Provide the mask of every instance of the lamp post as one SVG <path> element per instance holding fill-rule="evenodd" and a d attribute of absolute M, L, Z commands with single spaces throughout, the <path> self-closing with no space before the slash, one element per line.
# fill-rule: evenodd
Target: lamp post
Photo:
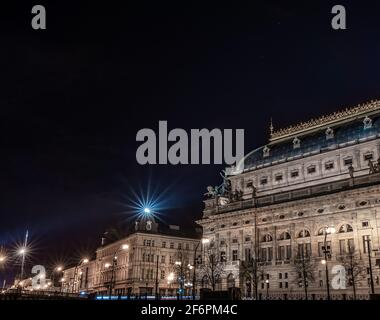
<path fill-rule="evenodd" d="M 327 235 L 330 234 L 334 234 L 336 230 L 335 229 L 333 226 L 326 226 L 324 229 L 324 244 L 323 248 L 324 256 L 324 260 L 321 261 L 321 263 L 325 265 L 326 282 L 327 296 L 327 300 L 330 300 L 330 286 L 329 281 L 328 266 L 327 262 L 329 255 L 331 258 L 331 252 L 330 247 L 327 246 Z"/>
<path fill-rule="evenodd" d="M 170 290 L 171 288 L 171 284 L 174 279 L 174 274 L 172 271 L 167 277 L 167 282 L 169 286 Z"/>
<path fill-rule="evenodd" d="M 200 242 L 199 241 L 195 249 L 193 263 L 194 270 L 193 271 L 193 279 L 192 294 L 193 300 L 195 300 L 196 292 L 196 276 L 197 258 L 197 251 L 199 247 L 200 244 L 206 244 L 210 242 L 211 241 L 207 238 L 202 238 Z"/>
<path fill-rule="evenodd" d="M 54 268 L 52 272 L 52 286 L 55 287 L 55 274 L 58 273 L 62 272 L 63 268 L 62 266 L 58 266 Z"/>
<path fill-rule="evenodd" d="M 120 246 L 119 246 L 112 256 L 112 263 L 111 278 L 109 288 L 109 299 L 111 299 L 115 278 L 114 274 L 115 272 L 115 266 L 117 259 L 117 253 L 122 250 L 127 250 L 129 249 L 129 245 L 128 244 L 124 244 Z"/>
<path fill-rule="evenodd" d="M 23 246 L 20 248 L 18 253 L 22 256 L 21 269 L 20 280 L 22 281 L 24 274 L 24 272 L 25 256 L 27 252 L 28 236 L 28 229 L 26 232 Z"/>
<path fill-rule="evenodd" d="M 184 278 L 183 273 L 183 265 L 182 261 L 175 261 L 175 265 L 179 268 L 179 278 L 178 276 L 179 282 L 179 289 L 178 296 L 177 296 L 179 300 L 182 300 L 183 282 Z"/>
<path fill-rule="evenodd" d="M 374 284 L 372 270 L 371 250 L 370 240 L 371 241 L 369 236 L 366 236 L 365 241 L 367 245 L 368 254 L 369 266 L 370 284 L 371 293 L 373 294 L 375 293 L 374 288 Z"/>
<path fill-rule="evenodd" d="M 267 278 L 265 282 L 266 284 L 266 298 L 268 301 L 269 295 L 269 281 Z"/>

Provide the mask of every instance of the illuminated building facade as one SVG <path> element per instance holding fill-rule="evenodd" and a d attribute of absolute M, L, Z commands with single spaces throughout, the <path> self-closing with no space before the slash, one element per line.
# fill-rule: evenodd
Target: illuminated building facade
<path fill-rule="evenodd" d="M 79 266 L 64 270 L 64 292 L 77 292 L 95 293 L 100 296 L 108 296 L 111 291 L 113 296 L 156 296 L 175 296 L 180 293 L 185 296 L 191 294 L 193 274 L 194 249 L 199 242 L 193 233 L 184 232 L 179 226 L 172 225 L 166 226 L 158 225 L 153 218 L 149 217 L 136 222 L 132 233 L 124 238 L 112 243 L 103 245 L 96 250 L 96 258 L 86 263 L 82 262 Z"/>
<path fill-rule="evenodd" d="M 223 265 L 223 271 L 217 283 L 217 288 L 239 287 L 244 298 L 256 297 L 256 293 L 264 298 L 305 297 L 305 286 L 309 299 L 323 299 L 327 297 L 327 281 L 331 299 L 352 298 L 354 289 L 356 298 L 367 298 L 370 292 L 380 293 L 379 277 L 380 255 L 379 247 L 380 223 L 380 100 L 368 103 L 284 129 L 275 131 L 271 125 L 269 143 L 246 155 L 240 173 L 228 175 L 228 184 L 224 192 L 208 193 L 202 219 L 196 222 L 203 227 L 204 237 L 209 239 L 212 246 L 217 248 L 217 258 Z M 334 289 L 332 268 L 336 265 L 342 265 L 347 273 L 346 289 Z"/>

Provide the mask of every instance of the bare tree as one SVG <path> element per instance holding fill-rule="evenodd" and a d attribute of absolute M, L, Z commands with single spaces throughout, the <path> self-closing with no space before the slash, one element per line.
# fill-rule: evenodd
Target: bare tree
<path fill-rule="evenodd" d="M 177 250 L 175 257 L 174 266 L 174 271 L 179 287 L 179 296 L 178 294 L 179 299 L 182 299 L 183 294 L 184 290 L 184 286 L 187 278 L 190 282 L 191 276 L 190 270 L 194 267 L 190 264 L 190 261 L 189 252 L 181 248 Z"/>
<path fill-rule="evenodd" d="M 213 242 L 211 242 L 208 248 L 204 252 L 202 264 L 200 268 L 200 272 L 203 278 L 207 278 L 207 282 L 211 284 L 212 291 L 215 291 L 217 284 L 221 281 L 221 277 L 224 273 L 224 263 L 218 251 L 215 247 Z"/>
<path fill-rule="evenodd" d="M 245 278 L 249 278 L 253 287 L 255 300 L 256 299 L 258 299 L 258 289 L 260 280 L 263 276 L 265 273 L 265 262 L 260 260 L 260 258 L 255 255 L 255 256 L 250 257 L 246 257 L 246 260 L 241 262 L 241 273 L 244 279 Z"/>
<path fill-rule="evenodd" d="M 353 294 L 355 301 L 356 299 L 356 286 L 359 279 L 360 274 L 365 270 L 365 267 L 362 261 L 361 259 L 360 261 L 359 255 L 355 250 L 355 248 L 349 246 L 348 251 L 345 255 L 340 256 L 339 259 L 340 262 L 344 267 L 346 271 L 348 283 L 353 289 Z"/>
<path fill-rule="evenodd" d="M 309 283 L 311 283 L 315 281 L 314 275 L 315 269 L 315 265 L 310 255 L 305 255 L 304 253 L 303 246 L 302 249 L 298 251 L 296 256 L 294 259 L 294 268 L 297 273 L 298 277 L 296 280 L 296 283 L 304 288 L 305 295 L 305 299 L 308 300 L 308 289 Z"/>

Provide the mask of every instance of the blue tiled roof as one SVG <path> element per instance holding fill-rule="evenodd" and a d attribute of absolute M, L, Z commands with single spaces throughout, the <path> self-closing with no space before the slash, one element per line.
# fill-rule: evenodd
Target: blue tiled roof
<path fill-rule="evenodd" d="M 370 128 L 364 129 L 363 118 L 354 121 L 337 127 L 331 127 L 334 131 L 334 138 L 326 140 L 326 131 L 327 127 L 321 128 L 320 131 L 307 135 L 298 137 L 301 141 L 300 148 L 293 149 L 293 142 L 294 136 L 288 140 L 283 142 L 275 143 L 268 145 L 270 149 L 269 156 L 265 157 L 263 155 L 264 146 L 255 150 L 246 156 L 244 163 L 245 170 L 255 169 L 258 166 L 274 164 L 281 161 L 287 161 L 305 156 L 321 153 L 339 147 L 344 147 L 346 143 L 349 145 L 380 136 L 380 116 L 372 118 L 372 127 Z"/>

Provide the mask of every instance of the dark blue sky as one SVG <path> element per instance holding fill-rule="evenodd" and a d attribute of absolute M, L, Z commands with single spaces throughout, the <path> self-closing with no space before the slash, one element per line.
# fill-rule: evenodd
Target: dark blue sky
<path fill-rule="evenodd" d="M 9 246 L 28 228 L 36 242 L 36 260 L 63 252 L 70 253 L 73 247 L 89 248 L 99 243 L 100 233 L 108 226 L 118 224 L 123 229 L 128 224 L 120 202 L 127 204 L 133 190 L 147 190 L 148 185 L 166 200 L 161 211 L 163 220 L 187 224 L 201 216 L 203 194 L 207 185 L 219 183 L 220 166 L 139 166 L 135 159 L 137 131 L 142 128 L 158 128 L 158 120 L 168 120 L 169 128 L 244 128 L 247 152 L 267 142 L 269 119 L 273 117 L 274 127 L 281 127 L 379 97 L 380 5 L 372 2 L 339 1 L 347 10 L 347 31 L 334 31 L 330 25 L 333 1 L 303 1 L 302 5 L 294 1 L 264 1 L 254 5 L 232 2 L 226 6 L 217 2 L 213 5 L 178 2 L 174 4 L 139 1 L 139 6 L 106 2 L 97 5 L 90 1 L 42 1 L 47 10 L 47 30 L 35 31 L 30 26 L 32 3 L 1 9 L 0 18 L 1 47 L 0 52 L 0 138 L 2 155 L 0 159 L 0 243 Z"/>

